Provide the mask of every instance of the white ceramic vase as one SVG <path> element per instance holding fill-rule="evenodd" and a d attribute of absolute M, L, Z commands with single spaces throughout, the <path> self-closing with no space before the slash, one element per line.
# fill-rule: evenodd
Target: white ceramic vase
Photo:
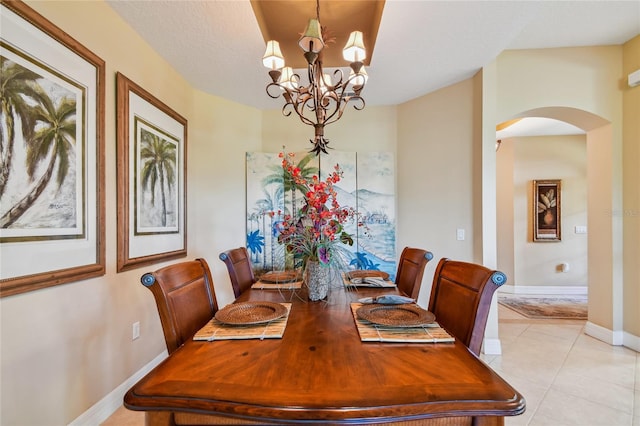
<path fill-rule="evenodd" d="M 305 282 L 307 286 L 309 300 L 314 301 L 325 299 L 328 293 L 330 278 L 330 268 L 322 265 L 317 261 L 308 261 L 306 266 L 305 275 Z"/>

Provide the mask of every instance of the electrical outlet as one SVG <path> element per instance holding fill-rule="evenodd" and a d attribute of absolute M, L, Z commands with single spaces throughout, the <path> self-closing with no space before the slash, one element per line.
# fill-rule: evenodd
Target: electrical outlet
<path fill-rule="evenodd" d="M 133 323 L 132 328 L 132 340 L 135 340 L 139 338 L 140 336 L 140 321 Z"/>

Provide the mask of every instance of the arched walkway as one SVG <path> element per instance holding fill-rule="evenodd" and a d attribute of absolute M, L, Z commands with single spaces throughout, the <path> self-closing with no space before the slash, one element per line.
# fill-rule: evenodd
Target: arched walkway
<path fill-rule="evenodd" d="M 588 229 L 588 272 L 589 316 L 586 330 L 587 334 L 613 345 L 622 345 L 622 323 L 623 315 L 622 292 L 623 288 L 622 275 L 622 219 L 616 212 L 621 211 L 622 201 L 621 186 L 621 150 L 615 147 L 613 130 L 610 122 L 602 117 L 583 110 L 567 107 L 543 107 L 521 112 L 508 118 L 541 117 L 564 121 L 586 131 L 587 149 L 587 175 L 588 197 L 587 203 Z"/>

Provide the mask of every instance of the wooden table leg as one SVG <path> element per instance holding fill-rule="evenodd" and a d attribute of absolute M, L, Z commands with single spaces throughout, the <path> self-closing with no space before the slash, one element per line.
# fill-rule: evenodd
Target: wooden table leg
<path fill-rule="evenodd" d="M 145 414 L 145 426 L 175 426 L 174 416 L 172 412 L 156 411 L 146 411 Z"/>
<path fill-rule="evenodd" d="M 472 419 L 472 426 L 504 426 L 504 417 L 500 416 L 501 417 L 491 416 L 477 416 Z"/>

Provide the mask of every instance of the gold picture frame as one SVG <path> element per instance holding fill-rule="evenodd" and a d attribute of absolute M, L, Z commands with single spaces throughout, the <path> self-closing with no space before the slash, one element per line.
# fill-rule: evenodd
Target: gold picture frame
<path fill-rule="evenodd" d="M 118 205 L 117 226 L 118 230 L 117 249 L 117 271 L 120 272 L 158 262 L 187 256 L 186 211 L 186 190 L 187 120 L 179 114 L 121 73 L 116 73 L 117 97 L 117 171 Z"/>
<path fill-rule="evenodd" d="M 0 194 L 0 298 L 79 280 L 105 275 L 105 199 L 104 141 L 105 127 L 105 61 L 20 0 L 2 0 L 0 6 L 0 51 L 3 79 L 3 100 L 7 100 L 11 114 L 3 116 L 3 120 L 22 121 L 21 127 L 7 122 L 6 127 L 14 130 L 2 134 L 2 150 L 14 152 L 0 161 L 2 187 Z"/>
<path fill-rule="evenodd" d="M 532 199 L 533 211 L 533 242 L 556 242 L 561 241 L 561 180 L 556 179 L 554 180 L 533 180 L 533 195 Z"/>

